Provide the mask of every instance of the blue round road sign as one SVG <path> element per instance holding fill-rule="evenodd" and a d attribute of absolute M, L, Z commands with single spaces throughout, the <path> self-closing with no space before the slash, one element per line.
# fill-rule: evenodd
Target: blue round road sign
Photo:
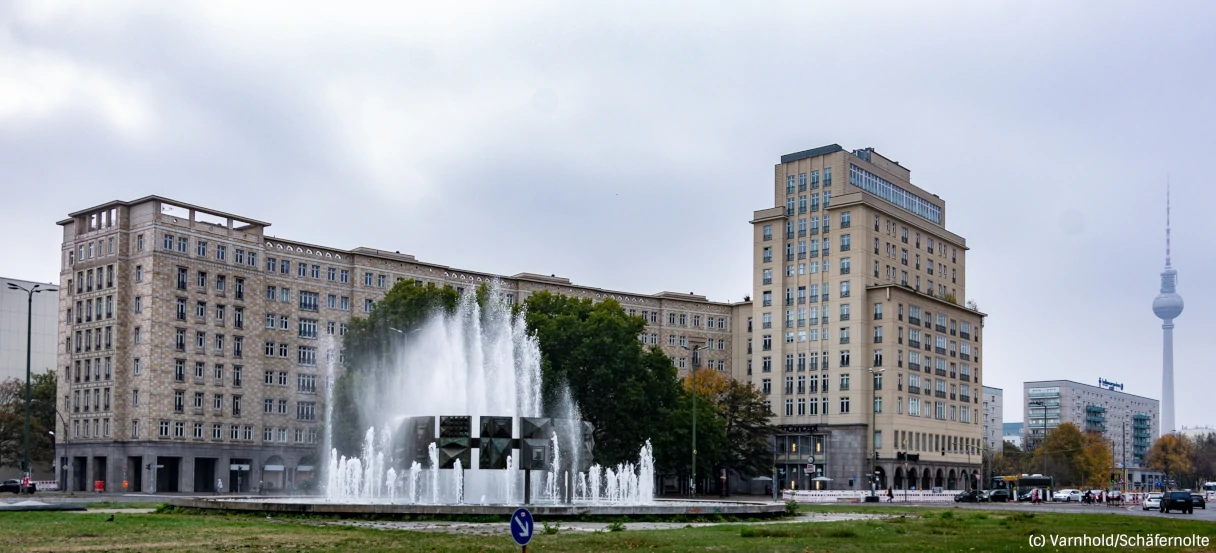
<path fill-rule="evenodd" d="M 529 543 L 533 535 L 534 523 L 531 513 L 525 508 L 519 508 L 513 514 L 511 518 L 510 525 L 511 536 L 518 545 L 525 546 Z"/>

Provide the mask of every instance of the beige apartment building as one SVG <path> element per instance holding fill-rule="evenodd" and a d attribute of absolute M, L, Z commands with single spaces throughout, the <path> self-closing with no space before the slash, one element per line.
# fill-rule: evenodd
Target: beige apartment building
<path fill-rule="evenodd" d="M 111 491 L 212 492 L 221 479 L 225 491 L 285 490 L 316 474 L 327 362 L 340 362 L 340 342 L 350 316 L 362 316 L 399 280 L 451 286 L 462 292 L 496 280 L 509 301 L 520 301 L 539 289 L 599 300 L 611 298 L 649 323 L 640 340 L 663 349 L 682 372 L 691 369 L 691 350 L 700 349 L 701 367 L 733 375 L 746 357 L 738 348 L 751 305 L 711 302 L 701 295 L 671 292 L 636 294 L 575 285 L 565 278 L 524 272 L 508 277 L 419 261 L 410 255 L 368 248 L 348 250 L 302 243 L 266 235 L 270 223 L 155 196 L 130 201 L 115 201 L 78 211 L 58 223 L 63 229 L 59 306 L 60 417 L 65 438 L 57 443 L 61 482 L 74 490 L 93 490 L 96 483 Z"/>
<path fill-rule="evenodd" d="M 985 314 L 964 305 L 966 240 L 946 229 L 945 202 L 911 183 L 909 170 L 869 148 L 850 152 L 832 145 L 783 156 L 774 169 L 774 206 L 754 213 L 754 291 L 743 346 L 750 355 L 739 370 L 767 395 L 781 433 L 776 436 L 778 484 L 783 488 L 848 490 L 869 489 L 867 474 L 874 474 L 878 488 L 959 489 L 978 484 L 982 437 L 980 406 L 982 384 L 981 335 Z"/>

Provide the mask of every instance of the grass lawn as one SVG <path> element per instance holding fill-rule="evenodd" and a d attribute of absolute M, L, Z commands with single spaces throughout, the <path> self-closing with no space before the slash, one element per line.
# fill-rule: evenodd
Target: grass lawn
<path fill-rule="evenodd" d="M 1176 518 L 1050 513 L 996 512 L 956 509 L 911 509 L 905 517 L 885 520 L 818 523 L 741 524 L 667 530 L 542 534 L 540 527 L 529 548 L 533 551 L 612 551 L 642 549 L 656 551 L 815 551 L 852 552 L 893 551 L 1000 551 L 1029 550 L 1028 537 L 1035 534 L 1096 535 L 1109 533 L 1216 536 L 1216 524 Z M 0 543 L 4 551 L 359 551 L 519 551 L 506 534 L 487 536 L 366 529 L 343 526 L 321 526 L 308 519 L 271 520 L 246 516 L 160 514 L 117 515 L 115 522 L 105 522 L 108 514 L 32 513 L 5 513 L 0 528 Z"/>

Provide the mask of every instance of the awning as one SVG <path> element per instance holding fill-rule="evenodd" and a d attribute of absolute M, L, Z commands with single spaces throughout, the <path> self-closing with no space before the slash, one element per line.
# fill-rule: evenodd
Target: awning
<path fill-rule="evenodd" d="M 310 465 L 300 465 L 300 466 L 296 468 L 297 472 L 310 472 L 314 470 L 314 467 Z"/>
<path fill-rule="evenodd" d="M 250 464 L 230 464 L 230 470 L 237 471 L 250 471 Z"/>
<path fill-rule="evenodd" d="M 264 472 L 280 471 L 284 471 L 284 465 L 267 465 L 263 468 Z"/>

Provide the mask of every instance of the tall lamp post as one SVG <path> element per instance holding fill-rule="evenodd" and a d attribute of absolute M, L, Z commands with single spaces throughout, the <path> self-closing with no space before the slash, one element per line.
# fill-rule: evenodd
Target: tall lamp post
<path fill-rule="evenodd" d="M 1043 408 L 1043 434 L 1041 443 L 1044 449 L 1043 456 L 1043 475 L 1046 476 L 1047 468 L 1047 452 L 1046 447 L 1047 425 L 1047 409 L 1046 402 L 1040 400 L 1036 401 L 1027 402 L 1029 406 L 1037 406 Z"/>
<path fill-rule="evenodd" d="M 697 397 L 697 385 L 695 379 L 696 371 L 699 364 L 699 359 L 698 352 L 704 348 L 695 344 L 692 348 L 682 345 L 681 348 L 691 352 L 691 361 L 692 365 L 690 373 L 690 380 L 692 392 L 692 453 L 691 484 L 690 489 L 691 495 L 695 497 L 696 493 L 696 458 L 697 454 L 696 439 L 696 433 L 697 427 L 696 423 L 697 415 L 696 401 Z"/>
<path fill-rule="evenodd" d="M 33 294 L 45 291 L 54 292 L 59 289 L 49 287 L 43 288 L 41 284 L 36 284 L 28 289 L 10 281 L 7 285 L 9 289 L 27 292 L 27 347 L 25 399 L 25 420 L 23 450 L 22 471 L 27 478 L 30 474 L 29 451 L 30 447 L 31 407 L 30 409 L 31 393 L 32 330 L 32 300 Z"/>
<path fill-rule="evenodd" d="M 876 398 L 877 391 L 881 374 L 887 369 L 870 367 L 868 371 L 871 375 L 872 390 L 871 399 L 871 408 L 872 414 L 870 443 L 874 448 L 874 453 L 872 458 L 873 464 L 870 477 L 871 487 L 871 495 L 868 501 L 873 502 L 877 501 L 876 491 L 877 481 L 877 472 L 878 444 L 874 443 L 877 431 L 876 426 L 876 415 L 877 411 Z"/>

